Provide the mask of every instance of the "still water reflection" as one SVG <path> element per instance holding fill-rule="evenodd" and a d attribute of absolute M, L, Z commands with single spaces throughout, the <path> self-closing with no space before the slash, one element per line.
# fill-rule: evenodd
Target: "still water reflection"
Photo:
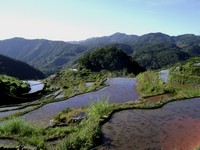
<path fill-rule="evenodd" d="M 148 110 L 134 109 L 136 110 L 127 110 L 116 113 L 112 116 L 111 120 L 105 124 L 102 128 L 102 132 L 104 133 L 104 139 L 105 145 L 98 148 L 101 149 L 137 149 L 141 150 L 152 149 L 158 150 L 160 149 L 164 150 L 179 149 L 188 149 L 186 150 L 195 149 L 200 143 L 200 98 L 196 98 L 192 99 L 173 102 L 167 104 L 160 109 Z"/>

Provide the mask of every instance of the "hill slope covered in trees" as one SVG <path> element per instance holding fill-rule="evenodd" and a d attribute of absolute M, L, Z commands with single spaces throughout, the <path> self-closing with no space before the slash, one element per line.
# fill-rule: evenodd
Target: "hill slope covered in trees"
<path fill-rule="evenodd" d="M 84 52 L 87 49 L 83 46 L 78 45 L 60 41 L 52 41 L 41 39 L 33 40 L 29 40 L 21 38 L 14 38 L 12 39 L 11 39 L 0 41 L 0 54 L 2 54 L 22 61 L 27 63 L 32 66 L 40 70 L 46 74 L 51 74 L 63 69 L 66 64 L 67 64 L 74 59 L 79 56 L 79 54 Z"/>
<path fill-rule="evenodd" d="M 43 73 L 40 71 L 23 62 L 17 60 L 1 55 L 0 56 L 0 74 L 5 74 L 11 76 L 16 77 L 20 79 L 41 79 L 45 77 Z"/>
<path fill-rule="evenodd" d="M 33 40 L 29 40 L 21 38 L 16 38 L 5 40 L 0 41 L 0 53 L 7 56 L 18 59 L 27 63 L 41 70 L 47 74 L 51 74 L 77 63 L 77 58 L 87 51 L 91 51 L 98 47 L 109 46 L 107 45 L 115 46 L 134 58 L 141 66 L 151 69 L 158 69 L 165 66 L 173 64 L 177 62 L 186 60 L 191 57 L 196 56 L 200 56 L 200 37 L 192 34 L 188 34 L 177 36 L 171 36 L 161 33 L 151 33 L 140 36 L 134 35 L 128 35 L 121 33 L 116 33 L 112 35 L 100 37 L 92 38 L 82 41 L 71 42 L 53 41 L 41 39 Z"/>
<path fill-rule="evenodd" d="M 99 71 L 103 70 L 114 71 L 125 71 L 129 73 L 133 73 L 136 75 L 146 70 L 142 67 L 129 56 L 124 52 L 121 50 L 111 46 L 106 46 L 108 47 L 98 48 L 93 51 L 86 54 L 78 59 L 79 65 L 84 68 L 89 69 L 92 71 Z"/>

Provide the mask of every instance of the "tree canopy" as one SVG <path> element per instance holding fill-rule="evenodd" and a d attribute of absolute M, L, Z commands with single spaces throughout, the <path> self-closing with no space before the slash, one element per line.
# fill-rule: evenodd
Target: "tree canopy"
<path fill-rule="evenodd" d="M 139 66 L 139 64 L 133 60 L 131 56 L 129 56 L 124 52 L 123 51 L 112 46 L 108 46 L 104 47 L 98 48 L 90 52 L 89 52 L 82 56 L 78 59 L 79 65 L 80 68 L 84 68 L 89 69 L 92 71 L 99 71 L 103 70 L 114 71 L 122 70 L 126 69 L 128 73 L 132 73 L 137 74 L 143 71 L 145 71 L 145 69 Z"/>

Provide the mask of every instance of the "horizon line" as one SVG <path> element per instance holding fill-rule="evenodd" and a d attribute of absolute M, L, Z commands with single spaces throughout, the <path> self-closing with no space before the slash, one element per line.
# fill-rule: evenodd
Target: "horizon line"
<path fill-rule="evenodd" d="M 163 34 L 168 36 L 173 37 L 184 35 L 189 35 L 200 36 L 200 35 L 199 35 L 192 33 L 186 33 L 175 35 L 165 34 L 167 33 L 161 32 L 151 32 L 139 35 L 135 34 L 131 34 L 120 32 L 115 32 L 115 33 L 108 35 L 96 36 L 92 36 L 84 39 L 76 40 L 68 40 L 68 41 L 61 39 L 56 39 L 40 38 L 34 38 L 36 37 L 32 38 L 28 37 L 16 36 L 8 38 L 0 38 L 0 41 L 8 40 L 18 38 L 18 39 L 33 40 L 44 40 L 53 41 L 68 42 L 78 42 L 83 41 L 94 38 L 108 37 L 116 34 L 124 34 L 128 36 L 137 36 L 139 37 L 150 34 L 159 34 L 157 33 Z"/>

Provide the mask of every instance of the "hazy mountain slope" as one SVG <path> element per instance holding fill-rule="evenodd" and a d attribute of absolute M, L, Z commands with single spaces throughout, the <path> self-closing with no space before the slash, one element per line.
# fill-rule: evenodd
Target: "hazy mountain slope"
<path fill-rule="evenodd" d="M 117 33 L 114 34 L 109 36 L 97 37 L 87 39 L 82 41 L 73 42 L 71 43 L 75 43 L 86 46 L 91 48 L 92 47 L 97 47 L 113 44 L 117 44 L 115 43 L 122 44 L 130 45 L 139 37 L 136 35 L 129 35 L 122 33 L 117 32 Z"/>
<path fill-rule="evenodd" d="M 8 57 L 1 55 L 0 56 L 0 74 L 5 74 L 11 76 L 16 77 L 20 79 L 40 79 L 44 78 L 44 74 L 38 70 L 37 70 L 29 65 L 25 63 Z"/>
<path fill-rule="evenodd" d="M 77 58 L 84 53 L 88 51 L 93 51 L 97 47 L 107 46 L 108 45 L 115 46 L 128 54 L 138 61 L 140 65 L 148 68 L 155 69 L 180 61 L 184 60 L 192 56 L 200 56 L 200 37 L 190 34 L 183 35 L 177 36 L 171 36 L 161 33 L 151 33 L 140 36 L 134 35 L 127 35 L 123 33 L 115 33 L 114 35 L 92 38 L 83 41 L 69 42 L 56 41 L 52 41 L 41 39 L 33 40 L 29 40 L 21 38 L 16 38 L 5 40 L 0 41 L 0 53 L 10 57 L 18 59 L 27 63 L 41 70 L 47 74 L 51 74 L 63 69 L 70 64 L 77 64 Z"/>
<path fill-rule="evenodd" d="M 175 37 L 174 38 L 175 42 L 176 40 L 176 45 L 183 49 L 184 51 L 188 53 L 192 56 L 195 56 L 200 55 L 200 36 L 196 36 L 192 34 L 184 34 L 186 35 L 182 35 Z"/>
<path fill-rule="evenodd" d="M 174 45 L 155 44 L 150 45 L 149 43 L 149 45 L 145 45 L 138 48 L 134 54 L 133 57 L 140 65 L 146 68 L 153 69 L 157 69 L 161 68 L 165 66 L 171 65 L 181 61 L 183 61 L 189 58 L 189 54 L 179 50 L 181 49 L 179 48 Z"/>
<path fill-rule="evenodd" d="M 142 66 L 151 69 L 158 69 L 164 66 L 170 65 L 180 61 L 183 61 L 187 59 L 191 56 L 199 56 L 200 54 L 200 37 L 198 36 L 193 35 L 189 34 L 178 36 L 173 37 L 162 33 L 151 33 L 140 36 L 136 36 L 128 35 L 120 33 L 117 33 L 110 36 L 96 38 L 92 38 L 84 41 L 79 42 L 79 44 L 90 46 L 96 46 L 96 47 L 104 45 L 115 45 L 119 48 L 125 51 L 127 54 L 132 55 L 135 60 Z"/>
<path fill-rule="evenodd" d="M 5 41 L 0 41 L 0 53 L 10 57 L 18 59 L 27 63 L 43 71 L 49 72 L 55 72 L 61 69 L 70 61 L 86 50 L 87 48 L 83 46 L 78 45 L 60 41 L 56 41 L 42 40 L 44 39 L 38 40 L 29 40 L 21 38 L 12 38 L 14 39 L 3 40 Z"/>

